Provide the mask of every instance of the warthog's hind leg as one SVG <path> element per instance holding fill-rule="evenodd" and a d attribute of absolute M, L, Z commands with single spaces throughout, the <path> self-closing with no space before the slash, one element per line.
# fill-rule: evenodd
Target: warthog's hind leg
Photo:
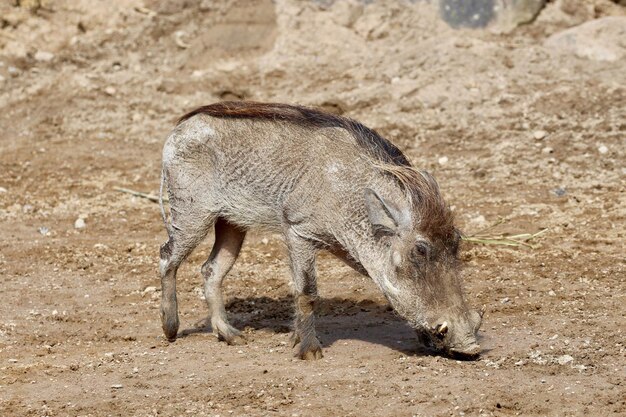
<path fill-rule="evenodd" d="M 221 290 L 222 281 L 231 269 L 237 258 L 246 234 L 244 230 L 240 229 L 223 219 L 218 217 L 215 227 L 215 242 L 209 257 L 202 267 L 202 274 L 204 278 L 204 293 L 210 312 L 213 332 L 221 339 L 232 345 L 245 343 L 245 339 L 241 336 L 239 331 L 233 327 L 228 322 Z"/>

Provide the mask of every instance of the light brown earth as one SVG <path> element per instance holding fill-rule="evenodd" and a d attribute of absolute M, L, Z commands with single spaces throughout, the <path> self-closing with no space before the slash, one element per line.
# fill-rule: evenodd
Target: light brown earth
<path fill-rule="evenodd" d="M 511 34 L 451 30 L 439 21 L 423 2 L 377 1 L 363 9 L 345 3 L 328 8 L 296 0 L 203 1 L 185 0 L 42 1 L 44 7 L 32 14 L 0 1 L 0 416 L 154 416 L 158 415 L 283 416 L 622 416 L 626 415 L 626 279 L 625 248 L 626 190 L 626 61 L 591 61 L 542 47 L 547 36 L 594 18 L 625 15 L 624 8 L 608 1 L 550 3 L 536 22 Z M 488 309 L 480 336 L 484 350 L 479 361 L 463 362 L 426 354 L 418 346 L 412 330 L 390 311 L 374 284 L 325 255 L 319 261 L 321 304 L 318 330 L 326 353 L 322 361 L 306 362 L 295 359 L 288 341 L 292 311 L 285 251 L 277 236 L 253 233 L 225 285 L 229 311 L 250 342 L 233 348 L 217 341 L 208 330 L 199 269 L 210 248 L 210 238 L 180 270 L 179 291 L 182 336 L 172 345 L 163 340 L 159 318 L 158 247 L 166 238 L 156 203 L 114 191 L 119 186 L 154 193 L 158 190 L 161 145 L 178 116 L 197 105 L 233 98 L 297 103 L 322 107 L 358 119 L 398 144 L 416 165 L 435 173 L 467 236 L 504 219 L 489 234 L 546 232 L 534 241 L 535 248 L 464 244 L 464 274 L 468 300 Z M 84 218 L 86 228 L 74 228 L 77 218 Z M 611 39 L 619 47 L 625 39 Z"/>

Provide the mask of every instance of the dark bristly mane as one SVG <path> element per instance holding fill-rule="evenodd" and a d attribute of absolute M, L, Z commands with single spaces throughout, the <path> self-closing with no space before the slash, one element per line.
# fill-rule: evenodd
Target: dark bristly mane
<path fill-rule="evenodd" d="M 234 118 L 265 119 L 286 122 L 319 128 L 330 127 L 339 127 L 348 131 L 373 160 L 374 164 L 383 172 L 394 177 L 407 192 L 419 211 L 422 230 L 429 231 L 432 236 L 440 235 L 447 236 L 454 230 L 452 214 L 442 197 L 436 182 L 430 174 L 414 169 L 404 154 L 392 143 L 373 130 L 352 119 L 334 115 L 315 109 L 299 106 L 276 103 L 264 103 L 244 101 L 225 101 L 196 108 L 179 119 L 178 124 L 194 116 L 203 114 L 219 118 Z"/>
<path fill-rule="evenodd" d="M 196 115 L 201 114 L 222 118 L 245 118 L 268 119 L 290 122 L 301 125 L 309 125 L 313 127 L 338 127 L 343 128 L 353 135 L 356 141 L 376 159 L 384 163 L 407 166 L 411 165 L 402 152 L 393 144 L 381 136 L 375 131 L 352 119 L 334 115 L 307 107 L 275 103 L 265 103 L 242 101 L 224 101 L 195 109 L 181 117 L 178 124 Z"/>

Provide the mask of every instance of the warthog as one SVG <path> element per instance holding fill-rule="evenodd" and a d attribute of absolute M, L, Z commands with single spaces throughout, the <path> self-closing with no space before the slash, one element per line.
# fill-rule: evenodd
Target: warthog
<path fill-rule="evenodd" d="M 318 297 L 315 266 L 316 255 L 320 249 L 328 250 L 358 271 L 369 276 L 381 289 L 395 310 L 415 328 L 421 340 L 431 347 L 456 357 L 476 358 L 480 350 L 476 337 L 482 314 L 470 309 L 464 299 L 458 269 L 459 231 L 454 227 L 452 213 L 442 197 L 437 183 L 429 173 L 415 169 L 399 149 L 374 131 L 353 120 L 298 106 L 244 102 L 222 102 L 196 109 L 182 117 L 164 145 L 161 190 L 167 185 L 170 208 L 169 220 L 161 207 L 169 238 L 160 249 L 162 289 L 161 317 L 163 330 L 168 340 L 175 340 L 179 326 L 176 293 L 176 272 L 181 263 L 214 226 L 215 242 L 208 260 L 203 264 L 204 292 L 210 310 L 213 333 L 231 345 L 244 342 L 239 331 L 229 324 L 221 292 L 222 281 L 236 261 L 247 231 L 252 228 L 262 228 L 282 234 L 288 248 L 295 298 L 294 346 L 298 345 L 297 356 L 303 359 L 322 358 L 321 346 L 316 336 L 313 305 Z"/>

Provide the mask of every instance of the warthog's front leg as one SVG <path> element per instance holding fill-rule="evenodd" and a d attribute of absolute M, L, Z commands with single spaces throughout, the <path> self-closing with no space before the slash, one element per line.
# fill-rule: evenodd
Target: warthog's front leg
<path fill-rule="evenodd" d="M 289 229 L 286 234 L 286 242 L 288 247 L 293 280 L 295 303 L 295 318 L 293 340 L 295 346 L 299 343 L 297 354 L 299 358 L 307 360 L 319 359 L 323 357 L 321 345 L 316 335 L 314 309 L 317 296 L 315 261 L 317 251 L 314 244 L 298 236 L 293 230 Z"/>

